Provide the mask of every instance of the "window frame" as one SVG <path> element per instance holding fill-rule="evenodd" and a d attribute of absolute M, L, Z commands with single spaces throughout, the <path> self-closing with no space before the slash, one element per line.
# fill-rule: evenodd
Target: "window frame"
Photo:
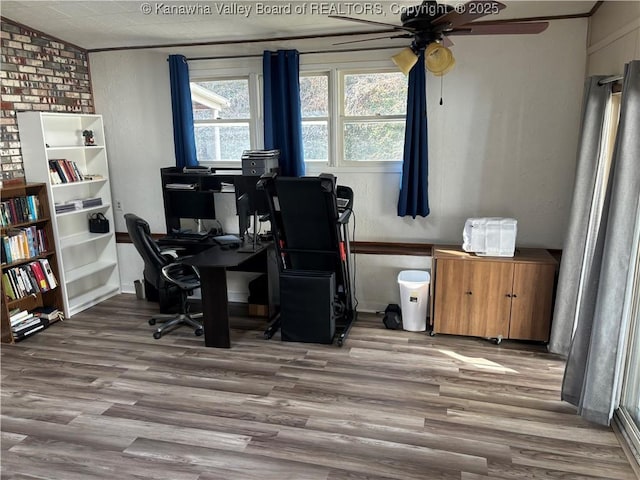
<path fill-rule="evenodd" d="M 314 122 L 323 121 L 327 123 L 327 161 L 305 161 L 305 167 L 307 168 L 313 166 L 332 166 L 332 159 L 333 155 L 332 144 L 332 116 L 331 93 L 331 86 L 332 82 L 330 70 L 311 70 L 307 71 L 300 71 L 299 77 L 325 76 L 327 79 L 327 117 L 301 117 L 303 126 L 305 122 Z"/>
<path fill-rule="evenodd" d="M 329 112 L 328 127 L 329 131 L 328 162 L 305 162 L 307 175 L 315 175 L 321 173 L 400 173 L 402 169 L 402 161 L 358 161 L 344 162 L 344 149 L 339 116 L 341 109 L 343 87 L 340 84 L 340 75 L 347 73 L 385 73 L 397 71 L 389 59 L 371 59 L 353 58 L 349 55 L 341 54 L 333 56 L 323 54 L 301 57 L 300 77 L 310 75 L 328 75 Z M 263 87 L 262 64 L 261 60 L 231 59 L 217 59 L 198 62 L 190 65 L 190 82 L 220 81 L 249 78 L 250 123 L 250 140 L 252 149 L 264 148 L 264 121 L 262 107 L 264 91 Z M 241 159 L 235 161 L 218 162 L 200 161 L 201 165 L 217 168 L 231 168 L 236 169 L 241 167 Z"/>
<path fill-rule="evenodd" d="M 365 165 L 377 167 L 392 165 L 400 165 L 403 160 L 383 160 L 361 161 L 351 161 L 346 159 L 344 131 L 347 123 L 383 123 L 391 121 L 398 122 L 396 121 L 406 122 L 406 105 L 404 115 L 378 115 L 356 116 L 347 116 L 345 112 L 345 80 L 346 76 L 350 75 L 398 73 L 398 69 L 388 68 L 359 68 L 357 69 L 338 69 L 338 90 L 339 110 L 337 116 L 337 143 L 340 150 L 337 159 L 337 166 L 353 167 L 357 167 Z"/>
<path fill-rule="evenodd" d="M 229 126 L 246 125 L 249 129 L 249 149 L 256 149 L 258 144 L 262 144 L 262 135 L 258 126 L 261 125 L 260 95 L 257 74 L 249 74 L 243 75 L 226 75 L 215 76 L 209 75 L 200 77 L 190 78 L 190 83 L 197 83 L 242 80 L 246 80 L 248 89 L 249 101 L 249 118 L 243 118 L 208 119 L 198 120 L 194 119 L 194 130 L 200 126 L 216 125 Z M 241 157 L 236 160 L 227 160 L 215 161 L 203 160 L 197 159 L 200 165 L 216 168 L 241 168 Z"/>

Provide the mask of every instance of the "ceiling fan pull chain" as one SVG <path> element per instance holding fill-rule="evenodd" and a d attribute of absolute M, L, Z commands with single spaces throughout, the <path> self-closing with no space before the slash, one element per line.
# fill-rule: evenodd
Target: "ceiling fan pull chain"
<path fill-rule="evenodd" d="M 443 103 L 443 76 L 440 77 L 441 83 L 440 90 L 440 99 L 439 103 L 442 107 Z"/>

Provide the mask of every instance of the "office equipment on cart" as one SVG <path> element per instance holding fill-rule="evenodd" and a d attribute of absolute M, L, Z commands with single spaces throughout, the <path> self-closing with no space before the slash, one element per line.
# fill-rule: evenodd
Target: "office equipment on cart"
<path fill-rule="evenodd" d="M 335 340 L 341 346 L 345 340 L 356 316 L 351 284 L 349 239 L 347 229 L 353 206 L 353 192 L 349 187 L 336 185 L 336 179 L 333 175 L 323 174 L 317 177 L 280 177 L 275 174 L 262 175 L 257 187 L 266 191 L 270 212 L 271 226 L 278 255 L 281 289 L 281 313 L 279 321 L 273 324 L 264 334 L 271 337 L 279 327 L 282 333 L 282 339 L 316 343 L 331 343 Z M 344 209 L 338 209 L 338 198 L 348 199 Z M 309 291 L 313 291 L 317 294 L 305 300 Z"/>
<path fill-rule="evenodd" d="M 280 153 L 280 150 L 245 150 L 242 155 L 241 159 L 242 167 L 242 174 L 244 175 L 259 176 L 266 173 L 277 171 Z"/>

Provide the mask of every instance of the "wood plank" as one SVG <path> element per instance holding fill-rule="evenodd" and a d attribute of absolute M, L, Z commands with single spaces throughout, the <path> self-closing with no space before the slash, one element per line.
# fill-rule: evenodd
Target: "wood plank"
<path fill-rule="evenodd" d="M 0 352 L 2 480 L 137 480 L 144 478 L 163 480 L 302 480 L 523 479 L 633 479 L 631 466 L 611 429 L 592 425 L 575 415 L 575 408 L 559 400 L 564 360 L 548 353 L 541 344 L 504 340 L 499 347 L 479 338 L 385 330 L 379 316 L 361 313 L 344 347 L 265 340 L 261 334 L 266 322 L 234 314 L 230 318 L 234 341 L 231 349 L 210 349 L 186 327 L 155 341 L 146 319 L 158 310 L 156 305 L 123 293 L 15 345 L 4 345 Z"/>

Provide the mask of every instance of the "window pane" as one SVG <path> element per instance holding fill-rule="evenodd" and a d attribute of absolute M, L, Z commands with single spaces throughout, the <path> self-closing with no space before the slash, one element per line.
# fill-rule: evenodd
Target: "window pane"
<path fill-rule="evenodd" d="M 302 125 L 303 149 L 305 162 L 328 162 L 328 121 L 315 121 L 311 122 L 303 120 Z"/>
<path fill-rule="evenodd" d="M 312 76 L 306 76 L 300 77 L 300 96 L 302 117 L 328 117 L 328 77 L 325 75 L 316 75 Z"/>
<path fill-rule="evenodd" d="M 404 142 L 404 129 L 405 125 L 404 121 L 395 121 L 393 122 L 357 123 L 356 122 L 346 123 L 344 127 L 344 139 L 345 161 L 402 161 Z"/>
<path fill-rule="evenodd" d="M 196 141 L 197 157 L 199 162 L 208 161 L 234 161 L 239 162 L 244 150 L 250 149 L 250 133 L 248 124 L 236 124 L 234 125 L 208 125 L 200 126 L 196 125 L 194 129 Z"/>
<path fill-rule="evenodd" d="M 344 75 L 344 111 L 346 116 L 404 115 L 406 114 L 407 87 L 407 79 L 401 72 L 393 73 L 350 74 Z"/>
<path fill-rule="evenodd" d="M 205 119 L 239 119 L 250 118 L 249 95 L 248 79 L 239 79 L 237 80 L 229 80 L 198 82 L 192 82 L 191 89 L 194 116 L 194 120 Z"/>

